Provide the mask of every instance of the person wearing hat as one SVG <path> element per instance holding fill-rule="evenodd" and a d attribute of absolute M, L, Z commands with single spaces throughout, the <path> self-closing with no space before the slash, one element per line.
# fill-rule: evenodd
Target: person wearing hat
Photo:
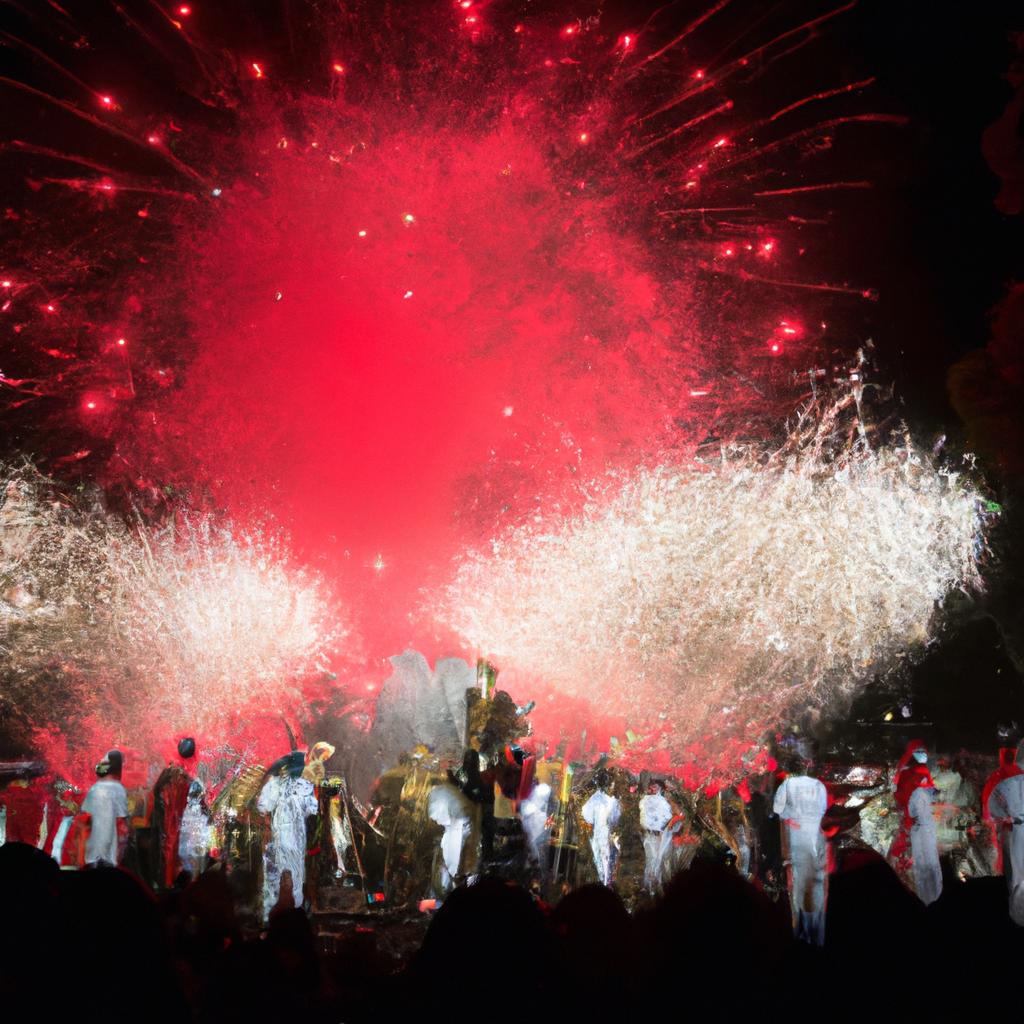
<path fill-rule="evenodd" d="M 306 757 L 302 751 L 293 751 L 271 765 L 255 807 L 261 813 L 270 815 L 270 839 L 264 851 L 264 920 L 268 919 L 281 895 L 283 874 L 289 872 L 291 880 L 291 890 L 295 907 L 302 908 L 305 877 L 306 842 L 306 820 L 317 813 L 318 806 L 313 783 L 303 776 L 306 766 Z"/>
<path fill-rule="evenodd" d="M 933 808 L 935 792 L 935 784 L 928 766 L 929 757 L 927 747 L 922 740 L 911 740 L 896 768 L 894 801 L 900 814 L 900 828 L 890 848 L 889 857 L 903 877 L 908 877 L 917 896 L 927 905 L 936 901 L 942 893 L 942 874 L 939 860 L 937 834 Z"/>
<path fill-rule="evenodd" d="M 81 811 L 89 816 L 89 832 L 86 844 L 85 861 L 87 866 L 117 866 L 120 862 L 127 836 L 128 803 L 127 792 L 121 783 L 122 757 L 120 751 L 110 750 L 96 766 L 97 780 L 89 790 L 81 806 Z"/>
<path fill-rule="evenodd" d="M 179 851 L 182 818 L 185 812 L 193 779 L 189 771 L 196 754 L 196 743 L 192 737 L 182 737 L 177 744 L 177 759 L 166 766 L 158 778 L 154 787 L 153 814 L 156 860 L 155 880 L 157 888 L 170 889 L 182 868 Z"/>

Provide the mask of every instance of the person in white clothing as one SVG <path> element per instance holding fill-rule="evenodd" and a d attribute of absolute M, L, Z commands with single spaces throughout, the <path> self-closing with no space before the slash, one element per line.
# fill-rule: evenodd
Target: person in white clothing
<path fill-rule="evenodd" d="M 590 846 L 600 882 L 606 886 L 610 886 L 614 872 L 617 849 L 617 841 L 612 831 L 618 824 L 621 812 L 619 800 L 605 791 L 608 785 L 607 775 L 602 772 L 597 777 L 597 789 L 580 811 L 582 818 L 591 828 Z"/>
<path fill-rule="evenodd" d="M 190 784 L 186 805 L 181 820 L 178 844 L 178 855 L 182 868 L 194 878 L 203 872 L 210 847 L 210 836 L 211 830 L 209 814 L 204 801 L 205 787 L 199 779 L 194 779 Z"/>
<path fill-rule="evenodd" d="M 935 816 L 933 810 L 934 788 L 922 785 L 913 791 L 908 802 L 908 815 L 911 820 L 910 837 L 914 890 L 925 906 L 935 902 L 942 893 L 942 877 L 938 851 Z"/>
<path fill-rule="evenodd" d="M 818 946 L 824 946 L 827 867 L 827 840 L 821 829 L 821 821 L 827 809 L 827 790 L 820 781 L 805 774 L 790 774 L 775 792 L 773 811 L 780 818 L 783 857 L 787 867 L 794 934 L 799 939 Z M 794 767 L 801 772 L 806 769 L 806 765 L 801 761 Z"/>
<path fill-rule="evenodd" d="M 464 846 L 472 834 L 473 805 L 459 789 L 450 783 L 446 782 L 432 788 L 428 797 L 428 817 L 444 829 L 440 842 L 441 861 L 440 872 L 440 884 L 444 893 L 451 889 L 462 872 L 462 864 L 464 857 Z"/>
<path fill-rule="evenodd" d="M 75 816 L 81 810 L 78 798 L 79 789 L 66 780 L 58 778 L 55 782 L 53 787 L 55 802 L 61 813 L 61 817 L 50 848 L 51 855 L 58 865 L 63 865 L 67 840 L 75 821 Z"/>
<path fill-rule="evenodd" d="M 305 765 L 305 755 L 300 751 L 295 751 L 283 758 L 273 766 L 257 800 L 257 811 L 271 815 L 271 837 L 264 851 L 264 919 L 268 918 L 280 896 L 282 875 L 286 871 L 290 873 L 295 908 L 302 908 L 305 876 L 306 844 L 306 819 L 317 813 L 317 803 L 313 783 L 302 777 Z"/>
<path fill-rule="evenodd" d="M 1023 772 L 1004 779 L 996 785 L 989 797 L 988 808 L 990 816 L 1001 827 L 1010 831 L 1005 844 L 1004 871 L 1010 894 L 1010 915 L 1016 924 L 1024 926 L 1024 741 L 1018 747 L 1015 760 L 1017 766 Z"/>
<path fill-rule="evenodd" d="M 122 755 L 118 750 L 111 750 L 96 767 L 98 779 L 89 790 L 81 806 L 82 812 L 89 815 L 90 825 L 85 854 L 85 864 L 96 866 L 102 865 L 117 866 L 120 862 L 128 813 L 127 791 L 121 783 Z"/>
<path fill-rule="evenodd" d="M 652 780 L 648 787 L 648 793 L 639 801 L 639 813 L 645 856 L 644 888 L 651 893 L 658 892 L 663 882 L 663 870 L 665 853 L 668 847 L 665 830 L 673 815 L 672 807 L 663 794 L 663 784 L 658 780 Z"/>
<path fill-rule="evenodd" d="M 547 847 L 549 835 L 548 820 L 551 795 L 551 786 L 539 781 L 533 787 L 529 794 L 520 804 L 519 815 L 527 842 L 527 853 L 530 860 L 544 873 L 547 867 Z"/>

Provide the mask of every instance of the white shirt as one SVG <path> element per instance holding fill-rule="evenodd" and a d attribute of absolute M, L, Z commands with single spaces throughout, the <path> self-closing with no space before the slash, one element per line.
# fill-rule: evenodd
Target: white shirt
<path fill-rule="evenodd" d="M 1024 818 L 1024 775 L 1017 775 L 1000 781 L 990 794 L 988 809 L 993 818 L 1002 818 L 1006 817 L 1019 819 Z"/>
<path fill-rule="evenodd" d="M 783 819 L 792 819 L 802 824 L 811 823 L 816 827 L 827 810 L 828 800 L 826 787 L 818 780 L 809 776 L 788 776 L 776 792 L 773 803 L 774 813 Z"/>
<path fill-rule="evenodd" d="M 659 793 L 653 795 L 649 794 L 642 797 L 639 803 L 639 810 L 641 828 L 652 831 L 663 831 L 673 815 L 671 806 L 665 797 Z"/>
<path fill-rule="evenodd" d="M 90 832 L 86 847 L 85 863 L 94 864 L 101 860 L 113 865 L 118 864 L 118 849 L 117 820 L 128 816 L 127 792 L 122 784 L 114 779 L 99 779 L 89 790 L 81 806 L 82 811 L 90 815 Z"/>
<path fill-rule="evenodd" d="M 594 828 L 595 835 L 605 832 L 617 825 L 620 817 L 620 805 L 618 799 L 598 789 L 586 803 L 581 811 L 582 818 Z"/>

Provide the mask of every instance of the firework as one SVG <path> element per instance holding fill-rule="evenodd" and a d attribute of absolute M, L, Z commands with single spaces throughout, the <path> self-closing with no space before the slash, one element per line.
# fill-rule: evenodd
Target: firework
<path fill-rule="evenodd" d="M 468 640 L 521 674 L 588 700 L 598 709 L 652 724 L 669 719 L 674 750 L 705 740 L 704 755 L 712 759 L 732 739 L 755 736 L 807 701 L 834 708 L 875 676 L 884 674 L 935 636 L 937 610 L 952 589 L 977 587 L 983 513 L 979 494 L 962 475 L 937 465 L 908 439 L 871 449 L 861 440 L 834 448 L 821 442 L 825 420 L 807 436 L 769 455 L 746 447 L 723 452 L 715 461 L 643 470 L 615 482 L 569 522 L 527 524 L 493 541 L 489 549 L 465 557 L 448 592 L 449 620 Z"/>
<path fill-rule="evenodd" d="M 858 331 L 871 290 L 832 241 L 871 199 L 863 152 L 876 153 L 898 118 L 871 106 L 872 79 L 843 56 L 844 73 L 821 81 L 799 57 L 815 46 L 819 69 L 841 42 L 854 5 L 793 2 L 753 19 L 747 4 L 662 5 L 616 14 L 599 5 L 482 3 L 291 3 L 194 5 L 187 18 L 147 1 L 106 5 L 76 0 L 36 15 L 21 15 L 0 43 L 15 61 L 3 88 L 12 105 L 12 253 L 0 302 L 16 337 L 0 355 L 0 385 L 11 397 L 2 422 L 54 472 L 99 481 L 142 504 L 169 484 L 242 522 L 271 510 L 306 547 L 327 552 L 332 572 L 351 578 L 381 557 L 388 570 L 353 579 L 404 613 L 455 551 L 558 501 L 567 511 L 608 468 L 650 464 L 711 432 L 771 434 L 802 393 L 792 380 L 838 343 L 827 323 Z M 381 654 L 406 638 L 376 622 Z"/>
<path fill-rule="evenodd" d="M 187 5 L 70 0 L 22 20 L 0 43 L 16 62 L 2 86 L 12 105 L 12 259 L 0 276 L 0 313 L 13 330 L 0 362 L 6 435 L 42 455 L 47 472 L 97 482 L 107 495 L 177 525 L 157 532 L 62 510 L 12 578 L 35 610 L 8 603 L 20 631 L 9 656 L 14 665 L 55 665 L 144 687 L 165 719 L 294 698 L 294 683 L 330 635 L 319 584 L 262 534 L 167 511 L 168 488 L 243 525 L 273 514 L 359 607 L 360 631 L 380 658 L 408 644 L 409 612 L 421 590 L 443 590 L 451 557 L 461 564 L 442 617 L 470 642 L 605 708 L 623 710 L 627 687 L 686 738 L 723 720 L 734 732 L 803 698 L 853 685 L 929 634 L 933 601 L 974 569 L 958 560 L 970 497 L 910 449 L 791 452 L 792 464 L 733 448 L 721 466 L 686 463 L 703 437 L 774 437 L 808 386 L 826 388 L 835 350 L 859 333 L 875 293 L 835 240 L 865 210 L 888 131 L 903 120 L 871 105 L 872 75 L 851 60 L 840 34 L 855 5 L 785 2 L 750 18 L 750 4 L 654 5 L 618 18 L 603 5 L 480 3 L 280 3 Z M 914 535 L 900 554 L 892 550 L 901 501 Z M 60 583 L 56 569 L 72 553 L 84 568 Z M 492 535 L 502 538 L 488 555 L 463 555 Z M 48 587 L 17 582 L 27 563 Z"/>
<path fill-rule="evenodd" d="M 5 701 L 18 707 L 37 709 L 64 691 L 80 704 L 74 711 L 95 713 L 140 737 L 178 729 L 211 730 L 246 711 L 295 716 L 310 682 L 327 678 L 329 654 L 348 634 L 320 579 L 294 566 L 284 540 L 267 532 L 240 531 L 182 511 L 159 530 L 136 522 L 130 526 L 101 510 L 60 498 L 50 483 L 23 469 L 5 475 L 6 499 L 0 513 L 2 654 L 6 668 Z"/>

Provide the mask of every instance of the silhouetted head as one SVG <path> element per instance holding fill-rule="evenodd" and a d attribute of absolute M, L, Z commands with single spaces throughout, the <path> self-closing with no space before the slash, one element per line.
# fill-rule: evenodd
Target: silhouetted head
<path fill-rule="evenodd" d="M 118 780 L 121 778 L 123 761 L 121 752 L 115 749 L 108 752 L 96 766 L 96 773 L 99 778 L 110 778 Z"/>
<path fill-rule="evenodd" d="M 190 759 L 194 757 L 196 753 L 196 741 L 191 737 L 185 737 L 179 740 L 177 748 L 179 756 L 185 759 Z"/>
<path fill-rule="evenodd" d="M 305 767 L 305 752 L 296 750 L 276 760 L 268 770 L 268 775 L 289 776 L 296 779 L 301 776 Z"/>

